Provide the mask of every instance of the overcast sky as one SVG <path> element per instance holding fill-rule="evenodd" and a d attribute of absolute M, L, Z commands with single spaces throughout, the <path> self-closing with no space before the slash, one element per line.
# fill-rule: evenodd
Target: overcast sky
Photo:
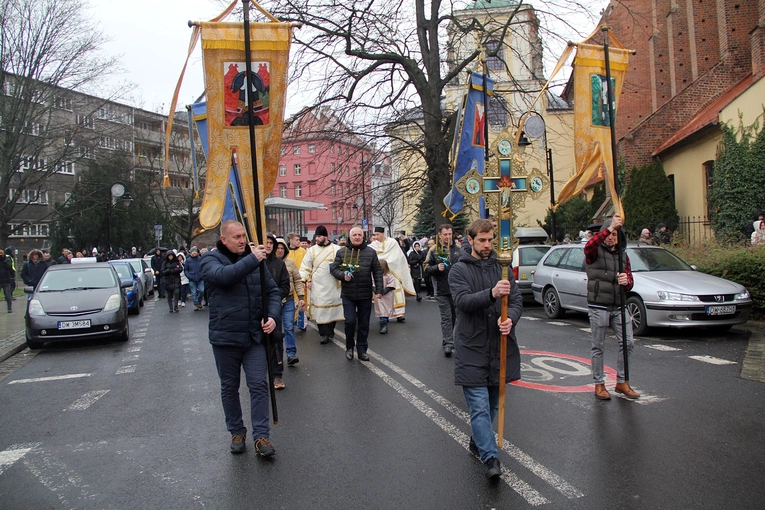
<path fill-rule="evenodd" d="M 114 76 L 109 83 L 114 86 L 128 81 L 137 87 L 128 102 L 147 110 L 158 111 L 164 105 L 163 113 L 167 113 L 177 81 L 187 54 L 192 31 L 187 21 L 206 21 L 220 13 L 223 7 L 213 0 L 131 0 L 128 4 L 104 0 L 91 0 L 90 12 L 93 19 L 98 20 L 100 27 L 111 41 L 102 48 L 106 54 L 119 57 L 121 67 L 126 71 Z M 189 63 L 179 98 L 179 106 L 189 104 L 203 92 L 204 83 L 201 56 L 201 41 Z"/>

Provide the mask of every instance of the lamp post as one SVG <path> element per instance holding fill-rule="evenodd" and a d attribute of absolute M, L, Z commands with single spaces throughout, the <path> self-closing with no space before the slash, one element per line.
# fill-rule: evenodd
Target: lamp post
<path fill-rule="evenodd" d="M 551 237 L 554 243 L 557 242 L 557 237 L 555 217 L 555 212 L 554 208 L 556 204 L 554 186 L 554 175 L 552 151 L 548 146 L 548 140 L 545 121 L 539 113 L 533 110 L 527 113 L 529 115 L 522 124 L 522 130 L 518 143 L 519 150 L 522 154 L 526 147 L 533 143 L 528 138 L 537 139 L 544 136 L 544 143 L 546 170 L 550 183 L 550 193 L 551 215 L 550 225 L 551 229 Z"/>
<path fill-rule="evenodd" d="M 362 193 L 362 223 L 364 234 L 365 239 L 369 239 L 368 232 L 369 224 L 367 216 L 366 199 L 366 168 L 369 162 L 364 160 L 362 153 L 362 158 L 360 164 L 361 177 Z M 364 224 L 366 221 L 366 225 Z"/>
<path fill-rule="evenodd" d="M 126 201 L 129 206 L 133 199 L 127 190 L 124 182 L 116 181 L 110 186 L 109 197 L 107 203 L 107 246 L 106 248 L 108 253 L 112 253 L 111 240 L 111 214 L 113 206 L 117 203 L 118 200 Z"/>

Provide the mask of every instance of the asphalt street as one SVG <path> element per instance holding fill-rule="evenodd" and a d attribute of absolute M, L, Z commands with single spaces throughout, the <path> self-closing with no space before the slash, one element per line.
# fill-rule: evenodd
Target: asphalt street
<path fill-rule="evenodd" d="M 517 330 L 523 354 L 523 381 L 508 387 L 501 481 L 487 483 L 480 462 L 467 451 L 469 424 L 461 389 L 453 385 L 453 360 L 442 356 L 437 303 L 408 300 L 406 324 L 391 322 L 389 335 L 380 336 L 373 322 L 368 363 L 346 361 L 340 323 L 336 344 L 321 345 L 315 329 L 298 334 L 299 365 L 285 369 L 286 389 L 278 393 L 279 423 L 271 428 L 276 457 L 267 461 L 256 456 L 249 436 L 246 454 L 231 456 L 220 401 L 219 384 L 206 334 L 207 314 L 188 307 L 169 315 L 165 301 L 150 301 L 132 321 L 129 343 L 91 342 L 50 346 L 35 352 L 25 351 L 0 364 L 0 430 L 0 505 L 3 509 L 88 508 L 456 508 L 763 508 L 765 488 L 761 482 L 765 461 L 763 384 L 740 377 L 750 334 L 739 327 L 727 333 L 660 331 L 637 340 L 630 369 L 632 386 L 644 395 L 637 402 L 615 397 L 610 401 L 597 401 L 592 394 L 587 317 L 574 313 L 550 322 L 537 305 L 528 305 Z M 614 338 L 606 350 L 606 366 L 615 368 L 617 352 Z"/>

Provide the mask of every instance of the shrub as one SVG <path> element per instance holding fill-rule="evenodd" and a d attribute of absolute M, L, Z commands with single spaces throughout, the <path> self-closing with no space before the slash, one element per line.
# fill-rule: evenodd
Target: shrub
<path fill-rule="evenodd" d="M 688 263 L 696 266 L 699 271 L 733 281 L 745 286 L 751 295 L 754 302 L 753 318 L 762 319 L 765 315 L 765 260 L 765 247 L 742 247 L 721 245 L 712 241 L 708 241 L 702 245 L 678 245 L 667 248 Z"/>

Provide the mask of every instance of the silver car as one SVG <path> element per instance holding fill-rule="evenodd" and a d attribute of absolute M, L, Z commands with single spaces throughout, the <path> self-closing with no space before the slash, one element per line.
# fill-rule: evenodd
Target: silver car
<path fill-rule="evenodd" d="M 131 258 L 127 259 L 121 259 L 130 263 L 134 270 L 138 274 L 142 281 L 143 285 L 143 299 L 148 300 L 150 295 L 154 293 L 154 275 L 150 265 L 150 261 L 140 258 Z"/>
<path fill-rule="evenodd" d="M 634 287 L 626 296 L 627 311 L 631 315 L 633 330 L 636 335 L 643 335 L 649 327 L 714 327 L 720 330 L 726 330 L 736 324 L 742 324 L 748 320 L 753 304 L 752 300 L 746 288 L 739 284 L 697 271 L 670 252 L 661 247 L 644 245 L 635 246 L 629 245 L 627 250 L 634 279 Z M 584 245 L 567 244 L 552 247 L 535 269 L 532 291 L 536 301 L 543 305 L 545 312 L 550 319 L 560 318 L 568 309 L 587 313 L 587 276 L 585 272 Z"/>

